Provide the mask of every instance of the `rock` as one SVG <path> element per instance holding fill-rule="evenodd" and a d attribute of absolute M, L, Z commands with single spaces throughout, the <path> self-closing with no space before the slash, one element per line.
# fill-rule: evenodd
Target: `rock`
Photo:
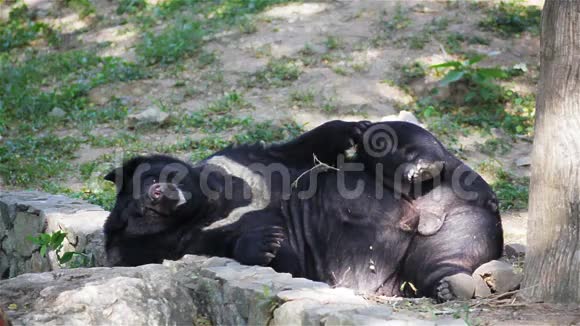
<path fill-rule="evenodd" d="M 0 306 L 5 307 L 10 306 L 14 308 L 7 313 L 16 325 L 192 325 L 196 311 L 187 289 L 179 286 L 172 276 L 170 269 L 161 265 L 148 265 L 135 268 L 101 268 L 65 270 L 58 272 L 22 275 L 18 277 L 0 282 Z"/>
<path fill-rule="evenodd" d="M 30 241 L 29 236 L 35 237 L 41 233 L 52 233 L 59 230 L 67 233 L 67 237 L 63 243 L 63 252 L 70 251 L 83 252 L 92 256 L 97 265 L 103 265 L 105 261 L 102 227 L 109 213 L 96 206 L 74 199 L 59 195 L 52 195 L 40 192 L 9 192 L 0 194 L 0 279 L 14 276 L 30 272 L 41 272 L 61 268 L 53 251 L 49 251 L 47 257 L 40 256 L 39 247 Z"/>
<path fill-rule="evenodd" d="M 396 115 L 390 115 L 386 116 L 381 119 L 383 121 L 404 121 L 412 123 L 421 126 L 420 122 L 418 120 L 414 115 L 414 114 L 408 111 L 402 110 Z"/>
<path fill-rule="evenodd" d="M 418 315 L 393 311 L 392 307 L 369 302 L 345 288 L 332 289 L 326 284 L 299 278 L 292 278 L 290 274 L 277 273 L 269 267 L 247 266 L 226 258 L 187 255 L 179 261 L 166 261 L 162 264 L 153 264 L 135 267 L 91 268 L 70 269 L 36 274 L 25 274 L 0 282 L 0 307 L 11 308 L 6 312 L 15 325 L 209 325 L 382 325 L 459 325 L 459 320 L 432 318 L 425 320 Z"/>
<path fill-rule="evenodd" d="M 526 252 L 526 246 L 516 243 L 506 244 L 504 252 L 507 257 L 514 258 L 524 257 Z"/>
<path fill-rule="evenodd" d="M 474 297 L 477 298 L 483 298 L 487 297 L 491 295 L 491 290 L 483 278 L 477 275 L 473 274 L 473 278 L 475 282 L 475 290 Z"/>
<path fill-rule="evenodd" d="M 521 167 L 530 166 L 531 164 L 531 160 L 530 156 L 524 156 L 517 159 L 516 159 L 515 163 L 517 167 Z"/>
<path fill-rule="evenodd" d="M 493 292 L 499 294 L 511 291 L 517 289 L 521 283 L 524 275 L 516 273 L 512 265 L 498 260 L 493 260 L 477 268 L 473 274 L 474 279 L 478 277 L 483 279 Z"/>
<path fill-rule="evenodd" d="M 128 128 L 133 129 L 146 124 L 161 125 L 167 121 L 169 117 L 169 114 L 160 110 L 159 108 L 155 107 L 151 107 L 146 110 L 139 113 L 128 115 L 126 123 Z"/>
<path fill-rule="evenodd" d="M 49 116 L 55 118 L 62 118 L 66 116 L 66 111 L 58 107 L 54 107 L 48 115 Z"/>

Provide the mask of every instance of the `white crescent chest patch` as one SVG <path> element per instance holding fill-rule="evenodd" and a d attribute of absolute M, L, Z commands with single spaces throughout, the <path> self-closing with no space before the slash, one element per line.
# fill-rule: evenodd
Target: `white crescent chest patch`
<path fill-rule="evenodd" d="M 247 167 L 231 159 L 224 156 L 217 156 L 210 158 L 207 162 L 207 164 L 215 165 L 220 167 L 226 171 L 226 173 L 241 179 L 250 187 L 252 196 L 251 201 L 248 205 L 236 208 L 230 212 L 228 216 L 209 225 L 203 228 L 203 230 L 209 230 L 214 229 L 232 224 L 236 222 L 245 214 L 254 211 L 265 209 L 270 203 L 270 192 L 263 176 L 251 170 Z"/>

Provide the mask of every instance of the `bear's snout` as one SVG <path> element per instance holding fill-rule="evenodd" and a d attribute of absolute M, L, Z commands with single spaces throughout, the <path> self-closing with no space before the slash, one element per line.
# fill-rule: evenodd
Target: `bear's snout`
<path fill-rule="evenodd" d="M 186 202 L 185 197 L 182 191 L 179 187 L 174 184 L 170 183 L 155 183 L 148 188 L 147 195 L 148 202 L 146 205 L 156 209 L 158 212 L 168 213 Z"/>

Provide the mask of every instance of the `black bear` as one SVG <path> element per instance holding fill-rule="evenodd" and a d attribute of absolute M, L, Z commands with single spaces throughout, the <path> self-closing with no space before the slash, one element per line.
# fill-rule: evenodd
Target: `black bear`
<path fill-rule="evenodd" d="M 135 265 L 177 258 L 187 253 L 232 257 L 246 264 L 268 265 L 279 271 L 369 292 L 402 296 L 401 285 L 408 280 L 417 286 L 420 294 L 447 300 L 459 296 L 469 296 L 469 282 L 462 277 L 483 263 L 498 257 L 502 246 L 500 217 L 484 205 L 476 206 L 460 201 L 453 205 L 454 197 L 447 193 L 441 206 L 428 197 L 434 188 L 451 190 L 445 177 L 457 162 L 427 131 L 409 124 L 386 123 L 378 124 L 333 121 L 313 130 L 290 142 L 267 147 L 257 145 L 228 148 L 192 167 L 183 162 L 163 156 L 140 157 L 126 163 L 120 171 L 114 171 L 105 178 L 118 181 L 119 191 L 116 205 L 105 225 L 107 255 L 111 265 Z M 398 144 L 387 152 L 377 155 L 376 146 L 367 138 L 379 126 L 394 131 Z M 357 147 L 357 157 L 344 160 L 344 151 L 354 143 Z M 484 182 L 472 188 L 477 193 L 485 193 L 489 188 Z M 312 156 L 330 165 L 313 165 Z M 402 164 L 406 179 L 398 180 Z"/>

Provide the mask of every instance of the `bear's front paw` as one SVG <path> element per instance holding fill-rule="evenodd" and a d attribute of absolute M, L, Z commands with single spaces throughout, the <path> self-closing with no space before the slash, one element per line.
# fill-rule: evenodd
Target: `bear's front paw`
<path fill-rule="evenodd" d="M 247 265 L 258 265 L 265 266 L 269 264 L 276 255 L 282 244 L 285 238 L 284 232 L 282 228 L 277 226 L 272 226 L 253 230 L 243 234 L 236 243 L 234 251 L 234 258 L 240 262 Z"/>
<path fill-rule="evenodd" d="M 437 288 L 436 297 L 439 302 L 444 302 L 452 300 L 465 300 L 473 298 L 475 291 L 475 283 L 473 279 L 469 274 L 459 273 L 443 278 L 440 282 Z"/>

